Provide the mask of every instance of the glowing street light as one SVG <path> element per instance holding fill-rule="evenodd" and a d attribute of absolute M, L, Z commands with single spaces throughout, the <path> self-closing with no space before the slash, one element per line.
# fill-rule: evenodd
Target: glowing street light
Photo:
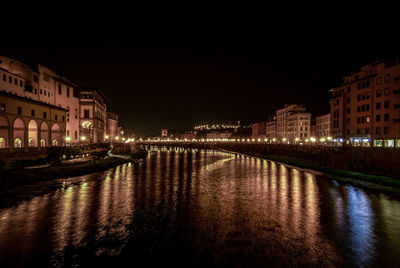
<path fill-rule="evenodd" d="M 72 140 L 71 139 L 68 135 L 66 138 L 65 136 L 65 139 L 67 142 Z"/>
<path fill-rule="evenodd" d="M 310 141 L 314 143 L 316 142 L 316 138 L 314 137 L 310 137 Z"/>
<path fill-rule="evenodd" d="M 80 137 L 81 141 L 85 141 L 86 139 L 86 137 L 84 136 L 82 136 Z"/>

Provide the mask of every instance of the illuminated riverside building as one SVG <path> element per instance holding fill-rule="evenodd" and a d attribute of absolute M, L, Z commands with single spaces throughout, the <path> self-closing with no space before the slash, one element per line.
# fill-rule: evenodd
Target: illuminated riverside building
<path fill-rule="evenodd" d="M 30 66 L 19 61 L 2 56 L 0 56 L 0 91 L 11 93 L 28 99 L 51 105 L 60 107 L 68 111 L 65 118 L 66 128 L 64 135 L 67 139 L 69 143 L 75 143 L 79 141 L 79 121 L 78 117 L 79 107 L 78 89 L 76 85 L 44 66 L 39 64 Z"/>
<path fill-rule="evenodd" d="M 285 107 L 276 111 L 276 137 L 280 140 L 284 139 L 287 140 L 305 139 L 310 137 L 310 126 L 311 114 L 306 112 L 306 108 L 304 106 L 295 104 L 286 104 Z"/>
<path fill-rule="evenodd" d="M 107 101 L 103 94 L 99 90 L 92 88 L 82 88 L 80 91 L 80 97 L 79 101 L 80 111 L 80 129 L 81 141 L 84 142 L 95 143 L 104 141 L 106 137 L 106 133 L 107 115 L 106 111 L 107 105 Z"/>
<path fill-rule="evenodd" d="M 252 124 L 252 138 L 265 138 L 266 136 L 266 122 L 260 122 Z"/>
<path fill-rule="evenodd" d="M 7 151 L 28 151 L 28 147 L 36 147 L 59 146 L 65 144 L 66 120 L 67 110 L 60 107 L 45 103 L 32 99 L 28 99 L 19 95 L 0 91 L 0 150 L 8 148 Z"/>
<path fill-rule="evenodd" d="M 266 123 L 266 138 L 276 138 L 277 136 L 277 123 L 275 119 L 271 121 Z"/>
<path fill-rule="evenodd" d="M 118 115 L 114 113 L 108 112 L 107 113 L 107 122 L 106 133 L 106 137 L 105 135 L 106 140 L 113 140 L 121 134 L 119 134 L 118 123 Z"/>
<path fill-rule="evenodd" d="M 33 100 L 35 105 L 44 104 L 50 105 L 49 107 L 58 107 L 66 111 L 65 115 L 60 117 L 60 121 L 64 117 L 65 128 L 60 127 L 60 133 L 64 138 L 64 142 L 54 142 L 45 140 L 43 143 L 39 142 L 33 143 L 37 146 L 51 146 L 64 144 L 71 145 L 83 142 L 103 142 L 106 136 L 118 136 L 118 115 L 110 113 L 109 117 L 107 116 L 106 105 L 106 99 L 98 90 L 83 88 L 72 82 L 63 76 L 40 64 L 29 65 L 13 59 L 6 57 L 0 55 L 0 92 L 11 94 L 20 97 L 19 102 L 26 101 L 27 105 L 33 105 Z M 1 146 L 12 145 L 9 138 L 2 138 L 8 142 L 3 142 Z M 45 118 L 39 116 L 38 120 L 53 120 L 55 119 Z M 28 106 L 22 105 L 23 111 L 28 110 Z M 107 131 L 107 126 L 109 127 L 109 135 Z M 35 113 L 32 118 L 37 117 Z M 2 103 L 6 106 L 9 103 Z M 45 113 L 49 116 L 48 112 Z"/>
<path fill-rule="evenodd" d="M 331 115 L 330 114 L 326 114 L 321 116 L 316 117 L 315 134 L 316 137 L 319 138 L 329 137 L 331 136 L 330 129 L 330 119 Z"/>
<path fill-rule="evenodd" d="M 397 62 L 385 62 L 379 61 L 361 67 L 360 71 L 356 72 L 344 77 L 343 84 L 330 90 L 331 94 L 330 106 L 331 114 L 331 132 L 335 140 L 342 142 L 349 145 L 358 146 L 400 147 L 400 64 Z"/>

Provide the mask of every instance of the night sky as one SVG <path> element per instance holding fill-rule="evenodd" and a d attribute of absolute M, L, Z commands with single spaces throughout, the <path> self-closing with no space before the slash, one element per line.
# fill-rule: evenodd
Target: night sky
<path fill-rule="evenodd" d="M 119 114 L 121 125 L 128 131 L 140 135 L 158 135 L 161 128 L 176 129 L 190 128 L 199 123 L 207 123 L 233 121 L 253 122 L 263 120 L 286 103 L 304 104 L 313 115 L 320 115 L 329 112 L 329 97 L 328 90 L 341 82 L 341 77 L 365 64 L 378 60 L 400 55 L 399 31 L 400 25 L 396 16 L 373 16 L 369 13 L 328 15 L 322 14 L 317 16 L 284 14 L 271 17 L 273 11 L 255 14 L 250 13 L 225 16 L 203 16 L 187 14 L 185 18 L 167 17 L 141 17 L 134 20 L 126 17 L 114 20 L 97 18 L 88 19 L 78 24 L 65 21 L 62 17 L 55 20 L 67 22 L 53 28 L 40 25 L 31 29 L 25 27 L 17 31 L 10 28 L 3 28 L 0 40 L 0 53 L 26 62 L 39 62 L 81 85 L 86 85 L 98 88 L 109 98 L 111 110 Z M 57 16 L 50 19 L 52 24 Z"/>

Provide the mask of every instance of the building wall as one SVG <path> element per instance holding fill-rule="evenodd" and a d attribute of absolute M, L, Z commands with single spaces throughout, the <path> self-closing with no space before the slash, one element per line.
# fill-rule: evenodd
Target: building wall
<path fill-rule="evenodd" d="M 288 115 L 286 119 L 287 123 L 286 138 L 290 140 L 290 141 L 294 141 L 297 139 L 301 140 L 308 139 L 310 136 L 310 126 L 311 114 L 309 113 L 304 113 L 298 112 L 300 113 L 295 113 Z"/>
<path fill-rule="evenodd" d="M 39 147 L 43 147 L 51 145 L 56 146 L 64 145 L 64 140 L 66 128 L 66 110 L 57 107 L 52 105 L 48 105 L 32 100 L 27 101 L 25 98 L 7 93 L 0 92 L 0 147 L 13 149 L 16 148 Z"/>
<path fill-rule="evenodd" d="M 344 77 L 344 81 L 342 85 L 331 90 L 331 126 L 332 134 L 337 138 L 343 138 L 347 144 L 371 146 L 369 145 L 394 147 L 400 136 L 400 64 L 395 64 L 388 62 L 377 62 L 361 67 L 360 71 Z"/>
<path fill-rule="evenodd" d="M 287 117 L 292 114 L 294 113 L 298 113 L 305 112 L 306 108 L 301 105 L 294 104 L 290 104 L 290 105 L 286 104 L 284 108 L 277 110 L 276 115 L 277 121 L 276 125 L 277 131 L 277 138 L 281 139 L 284 138 L 289 138 Z M 293 133 L 289 134 L 293 136 Z"/>
<path fill-rule="evenodd" d="M 318 138 L 331 136 L 330 129 L 330 122 L 331 114 L 328 114 L 317 117 L 316 118 L 316 135 Z"/>
<path fill-rule="evenodd" d="M 277 123 L 276 121 L 273 121 L 266 123 L 266 137 L 269 138 L 276 138 L 277 136 Z"/>
<path fill-rule="evenodd" d="M 252 124 L 252 138 L 265 138 L 266 134 L 266 122 L 260 122 Z"/>

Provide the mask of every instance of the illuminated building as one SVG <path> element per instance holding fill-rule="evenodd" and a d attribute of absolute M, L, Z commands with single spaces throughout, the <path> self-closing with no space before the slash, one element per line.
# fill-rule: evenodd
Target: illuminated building
<path fill-rule="evenodd" d="M 331 114 L 331 132 L 335 140 L 340 140 L 349 145 L 357 146 L 400 147 L 400 64 L 397 62 L 387 62 L 379 61 L 361 67 L 360 71 L 345 76 L 341 85 L 330 90 L 331 94 L 330 106 Z"/>
<path fill-rule="evenodd" d="M 276 138 L 277 136 L 277 125 L 276 118 L 275 118 L 271 121 L 266 123 L 266 138 Z"/>
<path fill-rule="evenodd" d="M 89 143 L 94 143 L 103 142 L 105 138 L 106 131 L 107 117 L 106 109 L 107 105 L 107 101 L 103 94 L 97 89 L 85 87 L 80 90 L 80 98 L 79 102 L 80 108 L 80 135 L 85 136 Z"/>
<path fill-rule="evenodd" d="M 260 122 L 252 124 L 252 138 L 265 138 L 266 136 L 266 122 Z"/>
<path fill-rule="evenodd" d="M 106 136 L 106 140 L 108 139 L 113 140 L 119 135 L 118 122 L 118 115 L 114 113 L 108 112 L 107 113 L 107 117 Z"/>
<path fill-rule="evenodd" d="M 0 56 L 0 90 L 20 96 L 25 98 L 60 107 L 67 110 L 66 119 L 66 136 L 71 138 L 69 143 L 74 143 L 79 141 L 79 108 L 78 89 L 77 85 L 65 78 L 57 74 L 48 68 L 39 64 L 30 66 L 19 61 L 2 56 Z"/>
<path fill-rule="evenodd" d="M 297 137 L 301 139 L 306 138 L 310 136 L 310 126 L 311 114 L 306 112 L 306 108 L 301 105 L 293 104 L 287 105 L 286 103 L 285 107 L 276 111 L 276 126 L 277 132 L 276 136 L 279 140 L 283 138 L 293 140 Z"/>
<path fill-rule="evenodd" d="M 331 115 L 330 114 L 326 114 L 321 116 L 316 117 L 315 134 L 315 135 L 312 134 L 311 136 L 315 136 L 319 138 L 331 136 L 330 129 L 330 119 Z"/>
<path fill-rule="evenodd" d="M 14 94 L 0 91 L 0 151 L 6 148 L 10 151 L 28 151 L 28 147 L 38 147 L 57 146 L 64 145 L 66 129 L 66 124 L 65 119 L 68 111 L 60 107 L 30 99 Z"/>

